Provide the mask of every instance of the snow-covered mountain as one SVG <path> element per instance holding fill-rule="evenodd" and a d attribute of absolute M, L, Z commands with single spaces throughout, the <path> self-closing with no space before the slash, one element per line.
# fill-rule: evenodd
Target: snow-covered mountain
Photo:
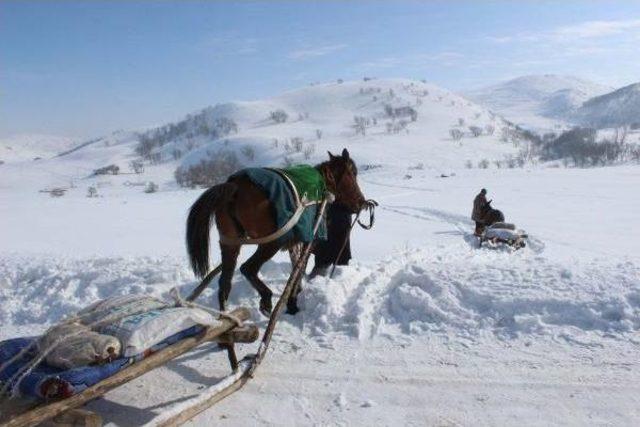
<path fill-rule="evenodd" d="M 487 107 L 520 125 L 535 129 L 551 129 L 561 127 L 571 120 L 577 109 L 586 101 L 594 97 L 609 92 L 612 88 L 575 77 L 547 74 L 549 75 L 532 75 L 520 77 L 491 86 L 467 92 L 467 97 Z"/>
<path fill-rule="evenodd" d="M 374 80 L 324 83 L 290 91 L 266 100 L 230 102 L 203 109 L 173 123 L 139 132 L 119 132 L 80 143 L 42 166 L 54 184 L 58 176 L 64 177 L 58 185 L 62 185 L 72 179 L 86 179 L 95 169 L 111 164 L 119 166 L 121 172 L 128 171 L 132 161 L 143 161 L 145 165 L 144 178 L 166 185 L 174 183 L 174 173 L 178 167 L 191 165 L 216 156 L 221 152 L 233 152 L 243 166 L 262 165 L 280 166 L 292 163 L 315 163 L 327 159 L 327 151 L 339 152 L 346 146 L 359 164 L 404 174 L 410 167 L 433 169 L 436 174 L 463 167 L 469 161 L 475 165 L 481 160 L 500 160 L 519 151 L 518 144 L 513 142 L 513 133 L 506 138 L 501 131 L 510 125 L 499 116 L 467 99 L 432 84 L 404 79 L 380 79 Z M 128 177 L 101 177 L 101 179 L 124 180 Z"/>
<path fill-rule="evenodd" d="M 28 160 L 32 160 L 36 158 L 48 158 L 56 155 L 68 149 L 73 146 L 75 140 L 71 138 L 57 136 L 36 134 L 19 134 L 0 139 L 0 161 L 8 162 Z"/>
<path fill-rule="evenodd" d="M 621 88 L 609 93 L 595 97 L 585 102 L 576 112 L 575 117 L 581 124 L 599 128 L 614 127 L 624 125 L 640 124 L 640 83 L 636 83 Z"/>

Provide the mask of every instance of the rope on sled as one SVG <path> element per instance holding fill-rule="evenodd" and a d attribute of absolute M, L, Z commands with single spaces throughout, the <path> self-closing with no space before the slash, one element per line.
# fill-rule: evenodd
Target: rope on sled
<path fill-rule="evenodd" d="M 80 315 L 76 314 L 48 328 L 43 335 L 44 336 L 57 327 L 78 323 L 92 330 L 121 320 L 126 317 L 139 315 L 154 310 L 172 307 L 187 307 L 200 309 L 214 315 L 230 319 L 239 327 L 243 326 L 243 321 L 233 315 L 192 302 L 183 299 L 176 287 L 169 292 L 174 300 L 174 305 L 166 303 L 158 307 L 143 309 L 137 309 L 133 303 L 125 304 L 115 312 L 105 317 L 100 318 L 100 310 L 90 312 Z M 83 329 L 62 335 L 52 343 L 43 349 L 38 348 L 39 340 L 35 340 L 8 360 L 0 365 L 0 372 L 22 358 L 31 356 L 31 360 L 4 382 L 0 388 L 0 400 L 7 397 L 11 399 L 18 396 L 21 382 L 58 346 L 83 332 Z M 98 317 L 99 319 L 89 324 L 82 323 L 88 317 Z"/>

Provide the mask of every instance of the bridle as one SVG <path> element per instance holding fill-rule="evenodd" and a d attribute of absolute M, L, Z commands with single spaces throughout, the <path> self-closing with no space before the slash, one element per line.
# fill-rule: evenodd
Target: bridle
<path fill-rule="evenodd" d="M 339 177 L 336 181 L 335 176 L 335 175 L 331 167 L 329 166 L 330 162 L 329 163 L 326 168 L 326 173 L 329 173 L 333 179 L 335 190 L 336 196 L 337 194 L 337 189 L 340 188 L 340 185 L 343 180 L 349 171 L 349 164 L 345 165 L 345 166 L 341 172 Z"/>

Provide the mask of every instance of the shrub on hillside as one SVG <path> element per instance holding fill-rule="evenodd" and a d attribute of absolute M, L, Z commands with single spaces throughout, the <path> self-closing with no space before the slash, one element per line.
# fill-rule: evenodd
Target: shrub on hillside
<path fill-rule="evenodd" d="M 606 140 L 597 141 L 597 133 L 596 129 L 576 127 L 561 134 L 555 139 L 544 142 L 541 149 L 541 160 L 565 160 L 565 164 L 571 162 L 574 166 L 585 167 L 602 166 L 633 159 L 633 150 L 638 148 L 626 142 L 626 133 L 622 133 L 616 132 L 614 141 Z"/>
<path fill-rule="evenodd" d="M 185 139 L 189 141 L 198 136 L 205 136 L 211 139 L 216 139 L 224 137 L 232 133 L 237 133 L 238 127 L 236 123 L 231 119 L 224 117 L 219 117 L 211 121 L 209 114 L 209 110 L 205 110 L 195 115 L 189 115 L 186 119 L 176 123 L 172 123 L 149 131 L 144 133 L 138 134 L 138 144 L 135 149 L 136 154 L 148 159 L 154 150 L 161 147 L 170 142 Z"/>
<path fill-rule="evenodd" d="M 119 174 L 119 170 L 120 170 L 119 166 L 115 165 L 116 164 L 112 164 L 110 165 L 96 169 L 93 171 L 93 175 L 106 175 L 108 174 L 115 175 Z"/>
<path fill-rule="evenodd" d="M 276 123 L 282 123 L 286 122 L 288 118 L 288 115 L 284 110 L 280 109 L 276 109 L 278 110 L 271 111 L 269 115 L 270 119 L 274 121 Z"/>
<path fill-rule="evenodd" d="M 207 159 L 203 159 L 198 163 L 187 166 L 181 166 L 177 168 L 174 174 L 176 181 L 180 186 L 192 188 L 199 187 L 208 187 L 225 182 L 229 176 L 243 167 L 243 165 L 239 160 L 234 151 L 220 151 Z"/>

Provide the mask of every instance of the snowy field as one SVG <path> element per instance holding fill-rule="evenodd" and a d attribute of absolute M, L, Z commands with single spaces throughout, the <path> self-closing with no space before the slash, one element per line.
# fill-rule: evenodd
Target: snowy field
<path fill-rule="evenodd" d="M 188 265 L 184 243 L 186 211 L 203 190 L 179 189 L 172 176 L 176 167 L 213 155 L 223 148 L 241 152 L 250 146 L 257 156 L 248 165 L 280 165 L 288 156 L 295 162 L 306 162 L 301 152 L 289 153 L 282 146 L 298 137 L 315 150 L 308 162 L 325 161 L 327 149 L 338 153 L 346 145 L 360 166 L 359 181 L 366 196 L 380 202 L 373 230 L 355 229 L 351 240 L 355 259 L 332 278 L 304 282 L 299 315 L 282 317 L 265 361 L 245 388 L 194 419 L 192 425 L 432 425 L 443 426 L 510 425 L 636 425 L 640 424 L 640 230 L 636 224 L 640 214 L 640 167 L 630 165 L 592 169 L 564 169 L 541 165 L 515 169 L 476 169 L 478 160 L 496 161 L 518 153 L 523 142 L 502 140 L 498 131 L 506 122 L 486 109 L 434 85 L 405 79 L 310 86 L 264 101 L 223 104 L 203 111 L 204 120 L 231 117 L 240 130 L 227 138 L 178 139 L 158 148 L 159 165 L 147 165 L 142 175 L 90 176 L 93 169 L 115 163 L 124 170 L 134 156 L 137 140 L 132 132 L 121 132 L 90 140 L 70 152 L 68 140 L 52 140 L 56 152 L 67 150 L 66 155 L 53 158 L 49 147 L 42 153 L 36 144 L 17 154 L 14 143 L 3 142 L 13 150 L 0 169 L 0 339 L 37 334 L 66 315 L 108 296 L 142 293 L 165 297 L 174 286 L 185 296 L 197 283 Z M 227 372 L 226 357 L 207 345 L 90 403 L 112 425 L 139 426 L 200 392 Z M 477 248 L 470 216 L 472 199 L 485 186 L 495 207 L 530 236 L 527 247 L 517 252 Z M 256 321 L 263 328 L 267 320 L 257 312 L 258 297 L 241 275 L 236 274 L 229 304 L 251 306 Z M 280 253 L 262 269 L 262 276 L 278 295 L 289 273 L 288 255 Z M 399 132 L 386 132 L 390 119 L 384 115 L 385 104 L 414 107 L 419 117 Z M 268 122 L 269 111 L 285 108 L 293 119 L 283 124 Z M 364 135 L 354 134 L 354 116 L 366 117 L 371 123 Z M 201 302 L 217 307 L 215 289 L 206 291 Z M 39 190 L 66 187 L 65 196 L 56 198 Z M 191 147 L 180 160 L 170 158 L 171 149 Z M 144 194 L 144 185 L 152 180 L 160 186 L 158 193 Z M 469 136 L 469 124 L 485 129 L 480 137 Z M 451 128 L 465 133 L 459 141 L 451 139 Z M 89 185 L 96 188 L 99 197 L 86 198 Z M 240 352 L 253 352 L 254 346 L 243 346 Z M 244 248 L 241 258 L 247 258 L 252 249 Z M 220 259 L 215 244 L 212 260 Z M 472 159 L 474 169 L 464 167 Z"/>
<path fill-rule="evenodd" d="M 277 330 L 272 351 L 254 379 L 241 391 L 192 421 L 196 425 L 220 424 L 473 425 L 633 425 L 640 421 L 639 405 L 640 287 L 640 229 L 633 225 L 640 208 L 636 190 L 640 184 L 640 170 L 631 166 L 599 169 L 461 170 L 447 179 L 428 169 L 414 172 L 412 179 L 400 179 L 384 172 L 372 171 L 359 176 L 366 195 L 381 202 L 373 231 L 355 230 L 353 237 L 355 261 L 330 280 L 321 278 L 306 284 L 301 296 L 303 311 L 296 317 L 285 316 Z M 176 285 L 186 294 L 196 283 L 186 261 L 182 235 L 186 210 L 200 192 L 175 190 L 149 195 L 131 189 L 109 197 L 88 199 L 79 191 L 60 198 L 7 190 L 0 192 L 2 255 L 0 259 L 0 338 L 36 334 L 66 314 L 112 294 L 147 293 L 164 296 Z M 204 388 L 225 371 L 224 355 L 212 354 L 204 347 L 90 404 L 116 425 L 137 425 Z M 469 216 L 471 200 L 481 185 L 487 187 L 496 207 L 532 235 L 528 247 L 515 253 L 475 248 Z M 257 298 L 243 277 L 236 275 L 231 304 L 252 306 L 258 323 L 266 323 L 257 310 Z M 283 253 L 263 268 L 263 275 L 276 291 L 283 287 L 289 266 Z M 203 300 L 213 305 L 215 295 L 208 290 Z"/>

